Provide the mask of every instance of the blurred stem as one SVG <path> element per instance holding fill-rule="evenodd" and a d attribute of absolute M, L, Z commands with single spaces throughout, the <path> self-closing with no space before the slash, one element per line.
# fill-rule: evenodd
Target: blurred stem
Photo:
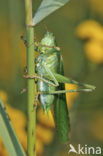
<path fill-rule="evenodd" d="M 27 95 L 28 101 L 28 110 L 27 108 L 28 114 L 28 125 L 27 129 L 28 127 L 27 138 L 27 146 L 28 156 L 36 156 L 36 149 L 35 151 L 36 147 L 36 108 L 34 107 L 35 101 L 35 83 L 33 79 L 28 79 L 27 82 L 27 87 L 28 91 Z M 34 59 L 34 29 L 31 25 L 32 25 L 32 0 L 25 0 L 26 17 L 26 22 L 27 26 L 26 28 L 27 44 L 27 65 L 28 75 L 31 76 L 35 74 L 34 63 L 35 60 Z"/>

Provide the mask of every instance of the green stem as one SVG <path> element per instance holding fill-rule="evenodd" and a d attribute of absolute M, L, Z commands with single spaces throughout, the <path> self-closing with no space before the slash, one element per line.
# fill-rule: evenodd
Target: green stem
<path fill-rule="evenodd" d="M 28 156 L 36 156 L 36 149 L 35 151 L 36 147 L 36 107 L 34 107 L 35 101 L 35 83 L 33 79 L 28 79 L 27 82 L 27 86 L 28 94 L 27 92 L 28 110 L 27 108 L 28 114 L 28 125 L 27 130 L 28 128 L 27 137 L 27 146 Z M 32 0 L 25 0 L 26 17 L 26 22 L 27 26 L 26 30 L 27 42 L 27 65 L 28 75 L 31 76 L 35 74 L 34 59 L 35 58 L 34 53 L 34 43 L 33 45 L 34 39 L 34 28 L 30 25 L 32 25 Z"/>

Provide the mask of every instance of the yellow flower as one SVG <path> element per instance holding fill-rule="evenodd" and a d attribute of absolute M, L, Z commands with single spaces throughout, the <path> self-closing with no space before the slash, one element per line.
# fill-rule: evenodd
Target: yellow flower
<path fill-rule="evenodd" d="M 26 151 L 27 151 L 27 134 L 25 130 L 26 122 L 26 116 L 20 111 L 11 107 L 12 106 L 7 105 L 7 107 L 6 105 L 7 111 L 10 117 L 12 123 L 16 132 L 21 143 Z M 38 155 L 42 153 L 43 151 L 44 145 L 40 139 L 39 139 L 37 135 L 36 149 L 38 154 Z M 42 130 L 40 132 L 42 135 Z"/>
<path fill-rule="evenodd" d="M 37 138 L 36 143 L 36 151 L 38 156 L 42 154 L 44 150 L 44 148 L 43 144 L 39 138 Z"/>
<path fill-rule="evenodd" d="M 86 38 L 88 39 L 84 46 L 85 52 L 88 59 L 92 62 L 96 63 L 100 64 L 98 63 L 103 63 L 103 29 L 101 25 L 97 22 L 95 21 L 89 20 L 87 21 L 86 21 L 82 23 L 78 26 L 76 31 L 78 36 L 82 38 L 82 39 L 86 39 Z"/>
<path fill-rule="evenodd" d="M 102 41 L 101 40 L 103 41 L 103 29 L 101 25 L 97 22 L 92 20 L 88 20 L 83 22 L 77 27 L 76 32 L 77 36 L 81 38 L 82 39 L 89 39 L 87 38 L 92 39 L 93 38 L 94 39 Z"/>
<path fill-rule="evenodd" d="M 38 121 L 42 124 L 48 127 L 54 128 L 55 126 L 54 120 L 53 117 L 51 110 L 49 111 L 48 112 L 48 116 L 46 112 L 43 112 L 42 108 L 41 107 L 38 111 L 37 116 Z"/>
<path fill-rule="evenodd" d="M 53 131 L 47 128 L 42 126 L 39 124 L 38 123 L 36 129 L 37 133 L 37 137 L 41 139 L 40 140 L 45 144 L 49 144 L 53 139 L 53 135 L 54 137 L 53 132 Z"/>
<path fill-rule="evenodd" d="M 95 63 L 103 63 L 103 46 L 102 42 L 100 42 L 96 40 L 90 40 L 92 41 L 88 41 L 85 45 L 85 51 L 87 58 L 91 61 Z"/>
<path fill-rule="evenodd" d="M 74 100 L 78 97 L 79 93 L 75 92 L 71 93 L 66 93 L 66 97 L 67 103 L 68 108 L 70 109 Z M 66 90 L 70 90 L 77 89 L 77 85 L 73 84 L 65 84 L 65 86 Z"/>
<path fill-rule="evenodd" d="M 0 156 L 9 156 L 7 151 L 2 141 L 1 136 L 0 138 Z"/>
<path fill-rule="evenodd" d="M 53 132 L 50 128 L 54 126 L 54 122 L 51 112 L 49 112 L 49 116 L 48 118 L 47 114 L 43 114 L 42 110 L 40 109 L 38 113 L 40 118 L 38 118 L 41 123 L 37 124 L 36 132 L 37 132 L 36 148 L 37 154 L 38 156 L 42 154 L 44 149 L 44 145 L 47 144 L 49 144 L 53 139 Z M 27 134 L 25 128 L 25 127 L 27 123 L 26 116 L 20 111 L 12 107 L 6 103 L 7 101 L 7 95 L 4 91 L 0 91 L 0 96 L 5 103 L 6 108 L 12 123 L 19 139 L 25 150 L 26 152 L 27 150 Z M 2 141 L 0 138 L 0 156 L 8 156 L 8 154 L 5 147 L 4 146 Z M 40 125 L 42 124 L 45 123 L 43 124 L 49 126 L 48 128 L 43 126 L 44 125 Z M 43 123 L 41 119 L 43 119 L 44 117 Z M 51 125 L 50 123 L 51 121 Z M 48 123 L 50 124 L 47 124 Z"/>
<path fill-rule="evenodd" d="M 21 128 L 19 129 L 25 128 L 26 124 L 26 118 L 25 114 L 21 112 L 21 111 L 14 108 L 9 105 L 6 105 L 6 108 L 9 115 L 11 119 L 13 125 L 15 125 L 15 128 Z"/>

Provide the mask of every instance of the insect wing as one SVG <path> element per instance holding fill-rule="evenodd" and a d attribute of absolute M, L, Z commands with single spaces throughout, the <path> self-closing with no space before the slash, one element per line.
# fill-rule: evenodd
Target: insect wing
<path fill-rule="evenodd" d="M 58 94 L 57 97 L 57 99 L 54 106 L 54 117 L 57 131 L 59 135 L 61 141 L 64 142 L 68 141 L 70 128 L 70 124 L 68 111 L 67 106 L 66 99 L 66 95 L 64 94 Z M 63 64 L 62 60 L 60 60 L 60 74 L 64 75 Z M 62 83 L 58 88 L 58 90 L 64 90 L 65 88 L 65 84 Z"/>

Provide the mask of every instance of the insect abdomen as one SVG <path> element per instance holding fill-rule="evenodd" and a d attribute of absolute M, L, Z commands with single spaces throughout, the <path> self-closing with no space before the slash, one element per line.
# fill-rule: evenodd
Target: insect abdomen
<path fill-rule="evenodd" d="M 43 94 L 42 93 L 39 97 L 40 102 L 43 109 L 45 112 L 45 110 L 48 111 L 52 105 L 55 99 L 55 95 Z M 40 81 L 39 84 L 39 90 L 42 92 L 46 92 L 44 91 L 49 92 L 51 90 L 55 90 L 55 87 L 54 86 L 50 86 L 46 83 L 42 81 Z"/>

